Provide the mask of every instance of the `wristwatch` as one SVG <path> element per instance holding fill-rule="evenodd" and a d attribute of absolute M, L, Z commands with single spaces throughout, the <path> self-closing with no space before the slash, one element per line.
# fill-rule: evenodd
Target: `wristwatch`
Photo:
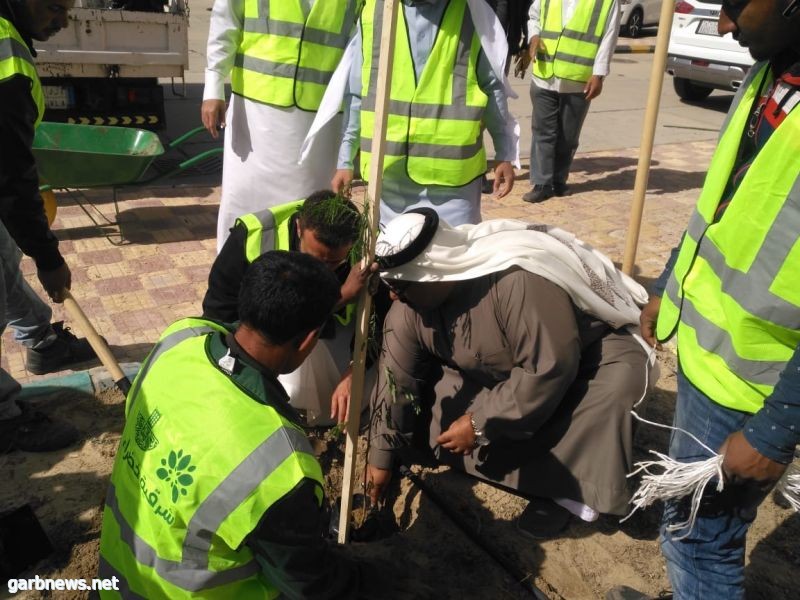
<path fill-rule="evenodd" d="M 480 447 L 488 445 L 489 441 L 482 430 L 477 427 L 474 417 L 472 413 L 468 413 L 469 415 L 470 421 L 475 437 L 475 446 Z"/>

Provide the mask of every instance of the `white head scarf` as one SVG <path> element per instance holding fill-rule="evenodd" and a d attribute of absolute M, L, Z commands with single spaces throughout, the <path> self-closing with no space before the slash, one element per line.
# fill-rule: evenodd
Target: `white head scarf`
<path fill-rule="evenodd" d="M 428 244 L 414 257 L 404 257 L 403 264 L 392 265 L 392 259 L 414 242 L 424 230 L 429 234 L 431 217 L 423 212 L 406 213 L 391 221 L 379 236 L 376 245 L 376 256 L 383 264 L 380 276 L 385 279 L 415 282 L 462 281 L 505 270 L 515 266 L 548 279 L 566 291 L 579 309 L 606 322 L 614 328 L 638 324 L 640 308 L 647 300 L 647 294 L 643 287 L 614 267 L 610 259 L 573 235 L 558 228 L 518 220 L 498 219 L 452 227 L 440 219 Z"/>

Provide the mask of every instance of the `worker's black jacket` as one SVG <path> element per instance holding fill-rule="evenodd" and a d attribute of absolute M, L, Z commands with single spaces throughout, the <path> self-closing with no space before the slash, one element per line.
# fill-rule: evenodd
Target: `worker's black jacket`
<path fill-rule="evenodd" d="M 31 80 L 21 74 L 0 81 L 0 219 L 20 249 L 33 258 L 39 270 L 52 270 L 61 266 L 65 262 L 58 249 L 58 241 L 49 227 L 38 188 L 39 184 L 35 161 L 31 150 L 33 141 L 37 109 L 31 94 Z M 5 2 L 0 0 L 0 15 L 15 25 L 34 55 L 30 37 L 17 26 L 17 21 Z"/>

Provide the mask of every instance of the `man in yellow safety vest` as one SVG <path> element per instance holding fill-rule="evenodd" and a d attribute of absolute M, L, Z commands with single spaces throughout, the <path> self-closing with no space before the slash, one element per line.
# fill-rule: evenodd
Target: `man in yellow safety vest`
<path fill-rule="evenodd" d="M 203 301 L 203 316 L 229 323 L 239 321 L 238 300 L 242 280 L 247 266 L 263 253 L 272 250 L 287 250 L 303 252 L 321 260 L 334 272 L 341 285 L 341 298 L 333 315 L 322 329 L 321 340 L 308 360 L 294 373 L 284 375 L 280 378 L 295 408 L 304 409 L 308 424 L 325 425 L 345 420 L 350 396 L 352 343 L 354 332 L 355 304 L 371 270 L 351 265 L 351 251 L 361 234 L 362 217 L 355 206 L 346 199 L 328 190 L 322 190 L 312 194 L 305 200 L 291 202 L 239 217 L 210 270 L 208 288 Z"/>
<path fill-rule="evenodd" d="M 620 18 L 618 0 L 534 0 L 529 13 L 529 57 L 533 64 L 533 75 L 530 88 L 530 94 L 533 106 L 530 180 L 532 189 L 523 196 L 523 200 L 534 203 L 569 194 L 567 183 L 572 160 L 577 149 L 582 126 L 592 100 L 601 94 L 604 79 L 608 74 L 618 34 Z"/>
<path fill-rule="evenodd" d="M 512 190 L 514 175 L 512 161 L 516 160 L 516 137 L 513 117 L 508 112 L 504 73 L 488 57 L 486 32 L 498 18 L 484 2 L 419 0 L 402 0 L 398 8 L 397 31 L 393 62 L 381 194 L 381 222 L 385 223 L 408 210 L 425 206 L 432 208 L 452 225 L 480 222 L 481 180 L 487 165 L 483 138 L 484 128 L 491 134 L 495 146 L 494 191 L 499 198 Z M 362 176 L 368 177 L 377 98 L 378 61 L 381 43 L 384 1 L 366 0 L 355 42 L 359 46 L 350 69 L 349 90 L 345 98 L 345 122 L 337 173 L 330 186 L 337 192 L 346 189 L 352 181 L 356 154 L 360 149 L 360 169 Z M 504 38 L 502 42 L 504 64 L 507 49 Z"/>
<path fill-rule="evenodd" d="M 102 597 L 164 599 L 194 598 L 215 599 L 331 598 L 344 599 L 376 597 L 365 589 L 368 570 L 336 554 L 322 536 L 327 531 L 322 470 L 276 376 L 297 368 L 315 347 L 320 328 L 339 299 L 339 284 L 332 272 L 314 257 L 298 252 L 271 251 L 254 260 L 243 279 L 239 305 L 240 323 L 236 328 L 208 319 L 182 319 L 169 327 L 146 359 L 127 398 L 127 415 L 105 505 L 100 547 L 100 578 L 117 578 L 117 590 L 104 592 Z"/>
<path fill-rule="evenodd" d="M 721 492 L 707 491 L 692 531 L 669 526 L 684 522 L 688 501 L 666 503 L 661 542 L 675 598 L 743 599 L 745 536 L 760 503 L 791 461 L 800 436 L 800 248 L 800 61 L 800 4 L 797 0 L 750 0 L 733 5 L 724 0 L 718 26 L 720 35 L 730 33 L 757 59 L 732 104 L 701 193 L 679 248 L 672 255 L 641 317 L 642 333 L 651 345 L 677 335 L 679 373 L 675 425 L 691 433 L 712 450 L 724 455 L 725 489 Z M 676 432 L 671 439 L 670 455 L 681 462 L 708 460 L 710 453 L 687 435 Z"/>

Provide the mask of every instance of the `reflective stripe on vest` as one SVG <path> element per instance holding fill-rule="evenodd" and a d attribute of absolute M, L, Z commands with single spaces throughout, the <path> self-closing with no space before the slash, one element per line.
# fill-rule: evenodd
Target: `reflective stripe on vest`
<path fill-rule="evenodd" d="M 303 110 L 316 111 L 329 81 L 342 56 L 356 21 L 359 0 L 316 0 L 306 18 L 302 0 L 244 0 L 244 17 L 243 30 L 231 75 L 232 91 L 251 100 L 283 107 L 295 106 Z"/>
<path fill-rule="evenodd" d="M 683 239 L 676 263 L 663 296 L 657 327 L 657 337 L 663 341 L 677 332 L 680 365 L 689 380 L 705 394 L 723 406 L 752 413 L 760 409 L 800 341 L 800 244 L 800 111 L 794 109 L 772 134 L 751 165 L 721 219 L 715 223 L 714 217 L 736 161 L 742 134 L 750 118 L 751 108 L 769 68 L 760 63 L 753 68 L 717 146 L 696 208 Z"/>
<path fill-rule="evenodd" d="M 263 253 L 273 250 L 290 250 L 290 233 L 289 229 L 291 218 L 303 204 L 304 199 L 283 204 L 257 213 L 251 213 L 237 218 L 236 224 L 240 223 L 246 228 L 247 234 L 245 246 L 245 257 L 249 265 Z"/>
<path fill-rule="evenodd" d="M 37 109 L 37 115 L 35 126 L 39 125 L 44 115 L 45 108 L 43 92 L 39 78 L 36 71 L 33 58 L 28 47 L 13 24 L 5 18 L 0 17 L 0 81 L 10 78 L 16 75 L 23 75 L 31 80 L 31 95 Z"/>
<path fill-rule="evenodd" d="M 418 83 L 410 48 L 404 10 L 398 10 L 397 42 L 395 47 L 384 160 L 384 171 L 405 159 L 408 177 L 420 185 L 463 186 L 483 174 L 486 168 L 482 121 L 488 99 L 477 83 L 476 66 L 482 48 L 465 0 L 450 0 L 446 8 L 432 49 Z M 368 175 L 374 126 L 377 73 L 384 5 L 383 1 L 369 0 L 362 11 L 361 21 L 363 62 L 362 67 L 361 152 L 361 173 Z"/>
<path fill-rule="evenodd" d="M 532 68 L 534 75 L 542 79 L 558 78 L 585 82 L 591 78 L 595 59 L 608 21 L 612 0 L 585 0 L 579 1 L 572 16 L 566 26 L 562 23 L 562 0 L 543 0 L 542 11 L 540 41 L 541 45 Z"/>
<path fill-rule="evenodd" d="M 247 390 L 209 362 L 209 332 L 198 335 L 202 319 L 178 321 L 163 337 L 159 356 L 149 358 L 147 377 L 140 384 L 124 429 L 112 476 L 106 503 L 100 549 L 105 568 L 123 581 L 123 597 L 188 598 L 199 592 L 203 598 L 277 598 L 280 593 L 264 577 L 244 541 L 270 507 L 306 477 L 319 483 L 317 499 L 321 504 L 322 472 L 302 431 L 273 408 L 255 400 L 264 390 Z M 179 339 L 181 325 L 188 325 L 195 334 Z M 215 336 L 220 325 L 206 320 L 205 325 Z"/>

